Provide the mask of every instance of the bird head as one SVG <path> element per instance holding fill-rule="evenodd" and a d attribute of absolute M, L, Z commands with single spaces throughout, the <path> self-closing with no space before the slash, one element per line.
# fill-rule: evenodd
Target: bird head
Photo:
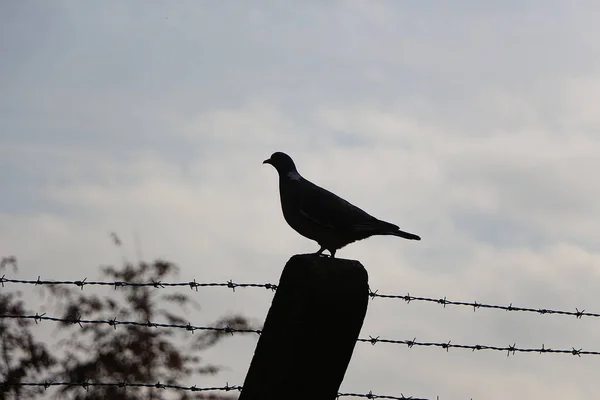
<path fill-rule="evenodd" d="M 276 152 L 271 155 L 271 157 L 263 162 L 263 164 L 270 164 L 281 174 L 289 173 L 290 172 L 297 171 L 294 163 L 291 157 L 286 154 L 282 152 Z"/>

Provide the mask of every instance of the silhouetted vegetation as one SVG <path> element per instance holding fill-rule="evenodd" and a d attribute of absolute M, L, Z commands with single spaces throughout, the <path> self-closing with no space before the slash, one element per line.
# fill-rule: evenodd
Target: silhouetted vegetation
<path fill-rule="evenodd" d="M 17 319 L 19 320 L 0 319 L 0 374 L 3 382 L 16 383 L 29 380 L 33 380 L 46 373 L 56 364 L 56 360 L 49 352 L 46 344 L 35 339 L 31 331 L 32 320 Z M 3 289 L 0 293 L 0 314 L 19 315 L 31 314 L 22 299 L 23 295 L 20 291 L 12 292 Z M 27 387 L 13 386 L 4 391 L 0 391 L 0 399 L 31 399 L 36 397 L 45 390 L 38 387 Z M 0 271 L 7 267 L 11 264 L 15 273 L 17 270 L 16 257 L 4 257 L 0 265 Z"/>
<path fill-rule="evenodd" d="M 208 331 L 190 333 L 185 330 L 129 325 L 59 323 L 55 325 L 60 341 L 50 344 L 47 339 L 36 338 L 31 330 L 34 320 L 0 318 L 0 380 L 11 384 L 28 381 L 103 382 L 182 383 L 194 376 L 217 373 L 221 367 L 205 363 L 201 357 L 202 351 L 216 344 L 227 333 Z M 190 322 L 186 316 L 190 310 L 200 308 L 195 301 L 180 291 L 166 291 L 146 286 L 124 286 L 117 289 L 104 289 L 97 294 L 90 290 L 82 290 L 60 286 L 48 286 L 39 290 L 48 290 L 62 319 L 77 319 L 146 321 L 185 324 Z M 54 394 L 61 399 L 85 400 L 108 399 L 136 400 L 141 399 L 180 399 L 222 399 L 227 397 L 201 393 L 134 387 L 94 387 L 87 390 L 80 386 L 60 386 Z M 125 262 L 121 268 L 101 267 L 102 275 L 110 281 L 139 282 L 163 281 L 177 273 L 177 267 L 169 262 L 159 260 L 152 263 L 140 262 L 136 264 Z M 8 292 L 6 288 L 0 294 L 0 313 L 12 315 L 35 315 L 26 306 L 19 292 Z M 36 399 L 45 389 L 10 385 L 0 392 L 0 399 Z M 238 329 L 251 328 L 244 317 L 238 315 L 222 318 L 211 326 L 227 326 Z M 10 263 L 3 262 L 2 269 Z"/>

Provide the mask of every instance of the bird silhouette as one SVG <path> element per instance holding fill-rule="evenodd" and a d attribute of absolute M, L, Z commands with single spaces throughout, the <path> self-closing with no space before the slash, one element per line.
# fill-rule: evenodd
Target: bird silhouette
<path fill-rule="evenodd" d="M 328 250 L 333 259 L 337 250 L 355 241 L 362 240 L 375 235 L 391 235 L 413 240 L 422 240 L 418 235 L 402 231 L 396 225 L 377 219 L 354 205 L 325 189 L 318 186 L 302 177 L 298 172 L 292 158 L 283 152 L 275 152 L 262 164 L 271 164 L 277 171 L 279 175 L 279 183 L 280 197 L 283 214 L 286 221 L 293 229 L 303 236 L 317 242 L 321 247 L 314 255 L 322 255 L 324 250 Z"/>

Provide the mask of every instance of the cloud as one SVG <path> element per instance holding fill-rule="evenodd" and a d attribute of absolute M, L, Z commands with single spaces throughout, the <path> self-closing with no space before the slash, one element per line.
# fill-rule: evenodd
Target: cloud
<path fill-rule="evenodd" d="M 550 2 L 463 3 L 446 5 L 351 2 L 330 3 L 306 2 L 293 7 L 263 3 L 233 6 L 222 3 L 199 6 L 194 3 L 143 7 L 133 4 L 74 5 L 56 2 L 39 12 L 23 4 L 0 14 L 1 47 L 6 54 L 0 76 L 4 96 L 0 97 L 0 166 L 4 174 L 0 213 L 0 252 L 19 256 L 22 277 L 78 279 L 96 273 L 97 264 L 120 262 L 121 253 L 112 246 L 107 235 L 114 230 L 124 239 L 126 257 L 136 258 L 135 235 L 145 258 L 164 257 L 181 265 L 181 278 L 216 281 L 275 282 L 291 254 L 317 251 L 317 245 L 293 233 L 281 216 L 275 171 L 260 163 L 276 150 L 291 153 L 303 175 L 376 215 L 424 237 L 418 244 L 385 237 L 358 242 L 339 251 L 339 256 L 358 259 L 368 268 L 372 288 L 385 292 L 547 308 L 592 310 L 599 277 L 593 262 L 598 258 L 598 187 L 593 173 L 600 168 L 599 121 L 594 107 L 598 91 L 595 9 Z M 592 374 L 598 362 L 592 357 L 521 354 L 508 358 L 504 353 L 412 348 L 402 346 L 358 344 L 342 389 L 393 395 L 503 398 L 510 395 L 548 398 L 585 397 L 598 389 Z M 362 335 L 475 344 L 595 348 L 598 329 L 592 319 L 526 314 L 377 299 L 371 300 Z M 191 322 L 201 324 L 224 313 L 240 311 L 262 321 L 273 295 L 250 289 L 233 293 L 216 289 L 196 294 L 204 309 Z M 212 361 L 232 368 L 206 382 L 242 383 L 256 341 L 235 338 L 206 354 Z"/>

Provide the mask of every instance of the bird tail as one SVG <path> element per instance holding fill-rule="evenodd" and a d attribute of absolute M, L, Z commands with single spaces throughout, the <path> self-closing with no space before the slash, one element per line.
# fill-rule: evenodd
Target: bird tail
<path fill-rule="evenodd" d="M 414 240 L 421 240 L 421 237 L 412 233 L 401 231 L 402 230 L 396 228 L 396 230 L 388 231 L 382 234 L 387 235 L 398 236 L 405 239 Z"/>
<path fill-rule="evenodd" d="M 422 240 L 419 236 L 411 233 L 400 230 L 398 226 L 394 224 L 379 220 L 380 232 L 377 234 L 386 235 L 391 235 L 400 237 L 411 240 Z"/>
<path fill-rule="evenodd" d="M 421 240 L 420 236 L 400 230 L 399 229 L 397 230 L 388 232 L 387 235 L 391 235 L 400 237 L 411 240 Z"/>
<path fill-rule="evenodd" d="M 419 236 L 411 233 L 400 230 L 398 226 L 391 223 L 380 220 L 376 220 L 375 222 L 371 221 L 367 224 L 354 225 L 353 228 L 355 233 L 364 238 L 374 235 L 389 235 L 396 236 L 411 240 L 422 240 Z"/>

